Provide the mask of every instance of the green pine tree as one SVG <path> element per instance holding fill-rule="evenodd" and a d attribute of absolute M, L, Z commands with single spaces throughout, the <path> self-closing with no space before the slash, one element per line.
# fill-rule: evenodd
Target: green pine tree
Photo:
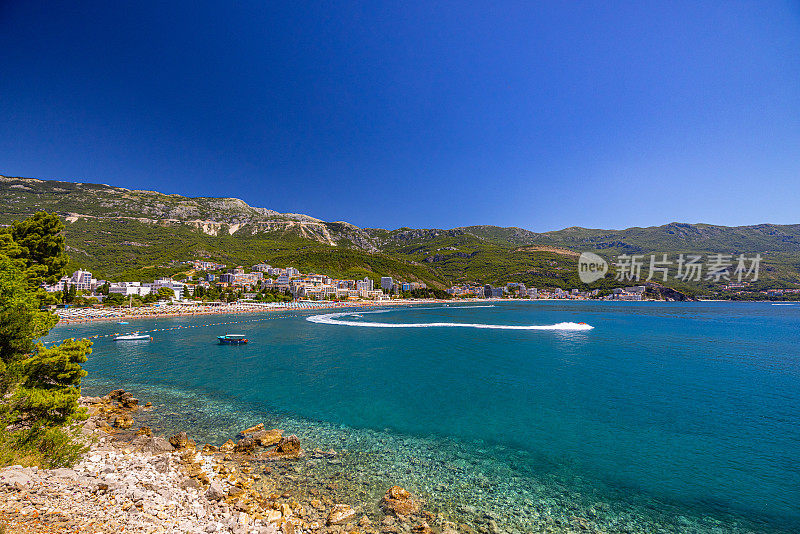
<path fill-rule="evenodd" d="M 45 466 L 64 466 L 76 461 L 83 447 L 72 439 L 71 432 L 63 426 L 86 415 L 78 407 L 81 380 L 86 374 L 80 364 L 86 362 L 92 344 L 87 340 L 68 340 L 58 346 L 47 348 L 36 340 L 46 335 L 58 320 L 57 316 L 40 308 L 52 298 L 41 288 L 42 284 L 55 282 L 63 275 L 68 258 L 64 251 L 63 223 L 55 215 L 39 212 L 32 217 L 0 230 L 0 465 L 20 462 Z"/>
<path fill-rule="evenodd" d="M 69 339 L 56 346 L 48 348 L 39 343 L 32 355 L 19 363 L 20 370 L 23 377 L 22 383 L 16 394 L 15 407 L 23 422 L 33 425 L 52 426 L 59 426 L 70 422 L 74 419 L 85 419 L 85 414 L 78 406 L 81 379 L 88 373 L 81 367 L 91 352 L 91 342 L 85 339 L 81 340 Z"/>

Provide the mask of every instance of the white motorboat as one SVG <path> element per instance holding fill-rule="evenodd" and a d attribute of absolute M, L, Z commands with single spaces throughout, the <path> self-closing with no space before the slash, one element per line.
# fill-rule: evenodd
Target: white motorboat
<path fill-rule="evenodd" d="M 133 332 L 135 333 L 129 334 L 119 335 L 114 338 L 115 341 L 131 341 L 148 340 L 148 341 L 152 340 L 152 336 L 145 334 L 141 334 L 137 332 Z"/>

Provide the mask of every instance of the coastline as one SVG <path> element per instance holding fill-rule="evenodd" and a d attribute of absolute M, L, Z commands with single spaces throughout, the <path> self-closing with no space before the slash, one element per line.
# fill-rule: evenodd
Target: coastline
<path fill-rule="evenodd" d="M 161 435 L 146 425 L 162 410 L 147 403 L 142 407 L 131 393 L 116 389 L 102 397 L 81 397 L 80 402 L 92 415 L 79 428 L 89 447 L 79 462 L 71 468 L 42 469 L 13 466 L 0 469 L 0 532 L 29 534 L 73 532 L 159 534 L 488 534 L 646 532 L 719 532 L 719 522 L 678 512 L 658 525 L 643 521 L 629 510 L 595 496 L 565 493 L 548 496 L 540 492 L 521 508 L 508 510 L 512 515 L 533 520 L 526 528 L 497 510 L 481 506 L 478 501 L 463 500 L 449 512 L 437 509 L 437 493 L 413 493 L 398 485 L 398 479 L 385 479 L 375 491 L 363 491 L 363 472 L 347 460 L 350 451 L 337 447 L 313 448 L 303 439 L 261 423 L 237 432 L 219 446 L 196 443 L 186 431 Z M 406 469 L 425 471 L 418 458 L 410 457 Z M 751 534 L 771 531 L 738 526 L 736 532 Z"/>
<path fill-rule="evenodd" d="M 217 315 L 298 311 L 329 310 L 347 308 L 365 309 L 392 306 L 407 306 L 423 304 L 485 304 L 501 302 L 529 303 L 538 302 L 577 302 L 570 299 L 543 298 L 539 299 L 474 299 L 452 300 L 437 299 L 411 300 L 396 299 L 387 301 L 320 302 L 304 301 L 284 306 L 255 303 L 242 303 L 220 306 L 198 306 L 172 305 L 159 307 L 151 306 L 136 308 L 71 308 L 54 310 L 59 319 L 58 325 L 89 324 L 97 322 Z M 800 304 L 800 301 L 781 301 L 761 300 L 735 301 L 720 299 L 704 299 L 697 302 L 726 302 L 790 304 Z M 577 301 L 586 302 L 662 303 L 666 302 L 657 300 L 627 301 L 596 301 L 590 299 Z"/>
<path fill-rule="evenodd" d="M 85 324 L 110 321 L 183 317 L 252 313 L 269 313 L 293 311 L 304 311 L 325 310 L 347 308 L 372 308 L 388 306 L 405 306 L 417 304 L 436 304 L 449 303 L 453 301 L 436 299 L 416 300 L 398 300 L 376 302 L 366 301 L 323 303 L 307 302 L 286 306 L 271 306 L 259 304 L 237 304 L 221 306 L 212 306 L 190 307 L 179 305 L 173 305 L 164 307 L 118 308 L 105 309 L 77 308 L 57 309 L 56 314 L 59 318 L 58 325 Z M 474 300 L 468 302 L 484 302 L 489 300 L 480 301 Z"/>
<path fill-rule="evenodd" d="M 230 439 L 219 447 L 196 444 L 185 431 L 168 438 L 156 435 L 146 425 L 134 430 L 136 414 L 152 410 L 150 402 L 141 408 L 137 399 L 123 390 L 115 390 L 103 397 L 81 397 L 80 402 L 91 414 L 79 430 L 90 447 L 74 468 L 42 469 L 13 466 L 0 469 L 0 525 L 12 532 L 93 532 L 278 534 L 339 534 L 359 532 L 366 534 L 475 534 L 471 525 L 458 525 L 424 509 L 424 501 L 399 486 L 390 486 L 378 503 L 365 502 L 352 495 L 348 502 L 336 496 L 337 476 L 320 486 L 304 487 L 298 480 L 299 466 L 322 462 L 335 466 L 340 464 L 335 449 L 306 451 L 299 439 L 278 429 L 266 430 L 263 423 L 239 432 L 237 442 Z M 500 531 L 493 519 L 487 519 L 489 533 L 496 534 Z"/>

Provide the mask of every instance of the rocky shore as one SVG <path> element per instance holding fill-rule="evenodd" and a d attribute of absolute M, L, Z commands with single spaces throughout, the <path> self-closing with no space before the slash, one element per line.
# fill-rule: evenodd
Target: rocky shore
<path fill-rule="evenodd" d="M 336 498 L 336 480 L 321 488 L 303 485 L 301 464 L 311 462 L 337 462 L 337 451 L 304 450 L 298 438 L 260 424 L 242 431 L 235 442 L 231 439 L 219 447 L 197 444 L 184 431 L 168 438 L 154 435 L 147 426 L 134 429 L 134 412 L 151 409 L 123 390 L 116 390 L 103 397 L 85 397 L 80 400 L 91 414 L 81 430 L 90 448 L 75 467 L 48 470 L 12 466 L 0 470 L 0 533 L 85 532 L 282 534 L 474 534 L 473 526 L 452 524 L 444 516 L 426 511 L 423 500 L 399 486 L 388 487 L 380 502 L 359 502 L 357 495 L 348 503 Z M 490 534 L 498 534 L 499 528 L 489 516 L 478 530 Z"/>

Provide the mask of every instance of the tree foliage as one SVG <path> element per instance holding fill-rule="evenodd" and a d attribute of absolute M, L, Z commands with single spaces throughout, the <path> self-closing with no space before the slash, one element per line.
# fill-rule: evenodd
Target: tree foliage
<path fill-rule="evenodd" d="M 57 346 L 48 348 L 39 343 L 32 355 L 19 363 L 23 380 L 17 396 L 19 410 L 23 417 L 43 425 L 59 425 L 70 422 L 74 417 L 83 418 L 83 413 L 78 410 L 77 403 L 80 393 L 80 381 L 88 373 L 81 367 L 91 352 L 91 342 L 85 339 L 81 340 L 69 339 Z"/>
<path fill-rule="evenodd" d="M 167 287 L 160 287 L 156 295 L 159 300 L 172 300 L 175 296 L 175 292 L 171 289 Z"/>
<path fill-rule="evenodd" d="M 39 297 L 29 288 L 29 282 L 17 263 L 6 256 L 0 255 L 0 374 L 2 378 L 2 391 L 6 392 L 14 378 L 14 365 L 35 350 L 34 340 L 44 336 L 57 322 L 57 316 L 39 309 Z"/>
<path fill-rule="evenodd" d="M 10 257 L 21 261 L 23 265 L 30 284 L 34 287 L 39 287 L 42 283 L 53 284 L 63 275 L 69 259 L 65 251 L 65 243 L 63 235 L 64 225 L 57 215 L 40 211 L 35 213 L 32 217 L 21 221 L 15 221 L 10 228 L 11 238 L 14 242 L 13 253 Z"/>
<path fill-rule="evenodd" d="M 61 427 L 65 424 L 85 416 L 78 406 L 81 379 L 87 374 L 81 367 L 91 352 L 91 341 L 71 339 L 49 348 L 35 341 L 47 334 L 58 321 L 58 317 L 42 308 L 46 293 L 39 287 L 44 283 L 53 283 L 63 276 L 68 259 L 64 251 L 63 225 L 55 215 L 39 212 L 29 219 L 15 222 L 11 226 L 0 231 L 0 462 L 5 463 L 21 460 L 48 466 L 63 465 L 74 460 L 80 448 Z"/>

